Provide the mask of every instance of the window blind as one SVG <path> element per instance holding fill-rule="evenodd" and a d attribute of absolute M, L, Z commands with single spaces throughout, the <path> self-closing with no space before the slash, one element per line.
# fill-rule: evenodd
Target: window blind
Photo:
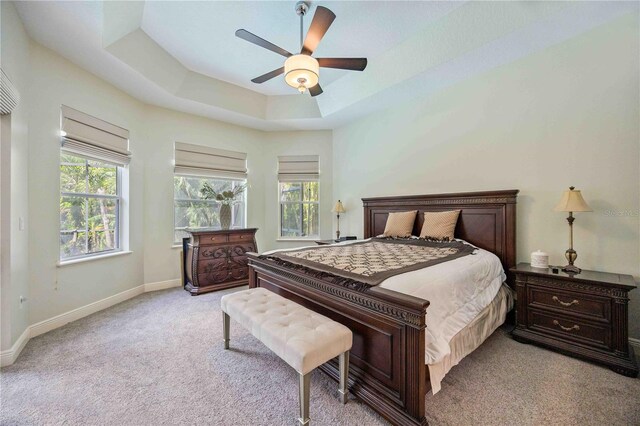
<path fill-rule="evenodd" d="M 210 147 L 179 142 L 175 142 L 175 173 L 189 175 L 217 177 L 239 179 L 247 179 L 247 154 L 238 152 L 219 149 Z"/>
<path fill-rule="evenodd" d="M 0 114 L 5 115 L 10 114 L 15 107 L 19 101 L 19 94 L 17 90 L 3 70 L 0 69 Z"/>
<path fill-rule="evenodd" d="M 62 115 L 61 129 L 63 133 L 61 145 L 63 150 L 81 156 L 109 162 L 118 165 L 125 165 L 129 163 L 131 154 L 129 150 L 129 131 L 122 128 L 84 113 L 63 105 L 61 109 Z"/>
<path fill-rule="evenodd" d="M 281 181 L 295 181 L 317 180 L 319 177 L 319 155 L 303 155 L 299 156 L 278 156 L 278 179 Z"/>

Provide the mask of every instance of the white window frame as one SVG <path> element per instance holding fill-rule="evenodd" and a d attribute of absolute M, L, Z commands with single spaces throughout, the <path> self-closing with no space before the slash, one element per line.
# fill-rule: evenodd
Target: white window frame
<path fill-rule="evenodd" d="M 88 156 L 81 156 L 75 153 L 60 150 L 59 168 L 62 166 L 62 155 L 70 155 L 84 160 L 86 165 L 88 161 L 94 161 L 116 167 L 116 195 L 71 192 L 63 191 L 59 182 L 59 203 L 63 197 L 83 197 L 88 200 L 89 198 L 98 199 L 107 199 L 116 201 L 116 229 L 114 233 L 115 242 L 114 249 L 111 249 L 74 256 L 62 257 L 60 241 L 58 245 L 58 256 L 59 260 L 58 265 L 63 265 L 66 263 L 76 263 L 76 261 L 94 258 L 107 257 L 123 252 L 122 236 L 123 222 L 123 172 L 124 166 Z M 88 208 L 85 212 L 86 233 L 85 238 L 85 250 L 88 250 L 88 240 L 89 236 L 88 225 Z M 61 228 L 59 219 L 58 222 L 58 241 L 63 231 Z M 61 172 L 59 169 L 58 173 L 59 179 L 61 179 Z M 88 180 L 88 172 L 85 178 Z"/>
<path fill-rule="evenodd" d="M 176 199 L 175 186 L 173 187 L 173 241 L 173 247 L 181 247 L 183 242 L 181 241 L 175 241 L 176 231 L 184 231 L 187 227 L 176 227 L 176 201 L 209 201 L 213 203 L 220 204 L 214 200 L 190 199 Z M 198 175 L 179 173 L 173 173 L 174 185 L 175 185 L 175 178 L 178 177 L 195 178 L 199 179 L 212 180 L 212 179 L 236 182 L 243 184 L 247 184 L 247 179 L 223 177 L 207 175 Z M 247 215 L 248 211 L 247 204 L 247 190 L 245 190 L 242 195 L 242 203 L 244 206 L 244 213 L 243 217 L 244 219 L 242 224 L 232 224 L 232 230 L 234 225 L 239 225 L 243 228 L 247 228 Z M 235 203 L 232 207 L 232 218 L 235 217 L 236 210 L 239 206 Z"/>
<path fill-rule="evenodd" d="M 319 239 L 321 234 L 320 215 L 320 179 L 279 179 L 277 187 L 277 201 L 278 199 L 277 208 L 278 228 L 277 241 L 314 241 Z M 282 218 L 281 216 L 283 204 L 316 204 L 318 207 L 318 230 L 317 235 L 292 237 L 293 236 L 282 236 Z M 282 201 L 281 196 L 281 184 L 286 183 L 298 183 L 302 184 L 306 182 L 318 182 L 318 201 Z"/>

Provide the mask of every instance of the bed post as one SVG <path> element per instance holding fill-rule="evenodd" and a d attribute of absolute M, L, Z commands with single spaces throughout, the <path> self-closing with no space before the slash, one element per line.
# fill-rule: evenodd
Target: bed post
<path fill-rule="evenodd" d="M 426 424 L 425 411 L 426 382 L 425 347 L 425 325 L 419 328 L 407 327 L 406 328 L 407 340 L 405 345 L 406 351 L 406 362 L 407 380 L 405 386 L 406 404 L 407 410 L 413 418 L 422 420 L 423 424 Z"/>

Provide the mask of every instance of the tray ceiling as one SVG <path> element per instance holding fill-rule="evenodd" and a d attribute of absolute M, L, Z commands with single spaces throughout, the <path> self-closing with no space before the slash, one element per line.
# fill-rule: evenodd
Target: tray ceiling
<path fill-rule="evenodd" d="M 15 3 L 28 32 L 33 39 L 144 102 L 264 130 L 334 128 L 369 113 L 419 96 L 423 97 L 499 65 L 510 62 L 564 40 L 628 13 L 638 13 L 638 2 L 323 2 L 338 16 L 314 56 L 329 57 L 368 57 L 369 65 L 363 73 L 322 68 L 320 78 L 324 93 L 316 98 L 297 94 L 280 77 L 258 86 L 250 79 L 281 66 L 284 58 L 233 36 L 236 29 L 244 28 L 292 52 L 299 50 L 299 22 L 294 10 L 294 2 L 97 2 L 32 2 Z M 315 9 L 313 2 L 305 23 L 305 33 Z"/>

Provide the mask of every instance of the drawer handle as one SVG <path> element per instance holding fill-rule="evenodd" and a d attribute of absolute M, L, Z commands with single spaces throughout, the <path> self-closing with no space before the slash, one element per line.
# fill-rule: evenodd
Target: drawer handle
<path fill-rule="evenodd" d="M 558 320 L 553 320 L 553 324 L 561 328 L 562 330 L 567 331 L 574 331 L 572 330 L 579 331 L 580 329 L 580 328 L 577 324 L 572 326 L 573 327 L 566 327 L 561 325 Z"/>
<path fill-rule="evenodd" d="M 573 301 L 569 302 L 564 302 L 560 300 L 557 296 L 553 296 L 552 299 L 553 300 L 563 306 L 567 307 L 571 306 L 575 304 L 578 305 L 579 303 L 579 301 L 575 299 Z"/>

